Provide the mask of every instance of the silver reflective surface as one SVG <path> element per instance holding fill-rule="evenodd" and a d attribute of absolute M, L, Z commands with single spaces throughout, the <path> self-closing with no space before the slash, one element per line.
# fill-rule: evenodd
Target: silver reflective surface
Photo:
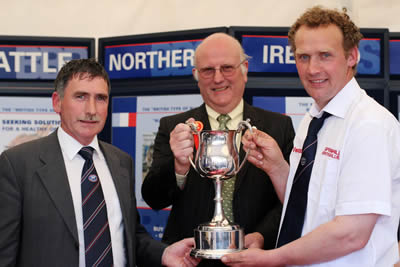
<path fill-rule="evenodd" d="M 213 179 L 215 190 L 215 204 L 214 215 L 211 222 L 199 226 L 194 230 L 195 242 L 195 247 L 191 252 L 192 257 L 197 257 L 211 259 L 219 259 L 225 254 L 239 251 L 244 249 L 244 237 L 243 230 L 237 225 L 231 224 L 224 214 L 222 206 L 223 199 L 221 194 L 224 180 L 228 179 L 236 175 L 242 167 L 248 156 L 248 151 L 240 165 L 236 138 L 241 131 L 247 127 L 252 133 L 252 128 L 248 120 L 240 122 L 236 131 L 230 130 L 204 131 L 198 132 L 195 123 L 187 123 L 197 136 L 199 141 L 199 145 L 193 162 L 189 157 L 189 159 L 193 167 L 201 176 Z"/>
<path fill-rule="evenodd" d="M 191 252 L 191 256 L 209 259 L 219 259 L 226 254 L 240 251 L 244 249 L 244 235 L 243 230 L 237 225 L 233 225 L 222 227 L 217 227 L 210 225 L 201 225 L 196 229 L 194 230 L 195 240 L 195 248 Z"/>

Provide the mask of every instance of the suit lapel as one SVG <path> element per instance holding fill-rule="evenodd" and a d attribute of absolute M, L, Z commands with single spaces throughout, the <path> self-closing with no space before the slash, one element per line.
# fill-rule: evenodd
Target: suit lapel
<path fill-rule="evenodd" d="M 134 180 L 131 181 L 133 174 L 129 173 L 129 169 L 125 166 L 121 166 L 120 156 L 115 153 L 110 149 L 109 149 L 107 144 L 106 144 L 99 140 L 99 146 L 102 151 L 107 163 L 107 165 L 110 171 L 118 197 L 121 209 L 123 220 L 125 239 L 125 244 L 128 262 L 128 266 L 133 266 L 133 243 L 132 236 L 133 226 L 137 223 L 132 221 L 131 222 L 131 217 L 130 212 L 133 207 L 131 206 L 136 204 L 131 202 L 132 197 L 131 194 L 135 195 L 134 188 Z M 131 171 L 134 172 L 133 165 Z"/>
<path fill-rule="evenodd" d="M 71 192 L 66 172 L 64 161 L 58 140 L 56 131 L 51 134 L 43 144 L 43 148 L 40 154 L 40 158 L 44 164 L 42 168 L 38 169 L 37 173 L 42 181 L 45 188 L 46 188 L 49 195 L 64 221 L 69 231 L 74 238 L 76 244 L 79 244 L 78 237 L 75 214 Z"/>
<path fill-rule="evenodd" d="M 204 130 L 211 130 L 211 128 L 207 113 L 204 102 L 194 113 L 194 119 L 203 123 L 204 127 L 203 131 Z"/>

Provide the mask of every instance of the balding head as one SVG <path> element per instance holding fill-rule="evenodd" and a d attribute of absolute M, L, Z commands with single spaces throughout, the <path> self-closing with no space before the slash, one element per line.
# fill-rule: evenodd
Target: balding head
<path fill-rule="evenodd" d="M 234 38 L 224 33 L 214 33 L 203 40 L 203 41 L 197 48 L 195 52 L 195 67 L 193 70 L 193 74 L 198 83 L 204 102 L 216 111 L 225 114 L 231 112 L 239 103 L 242 98 L 247 80 L 247 74 L 248 66 L 247 57 L 239 42 Z"/>
<path fill-rule="evenodd" d="M 219 32 L 210 35 L 203 40 L 200 45 L 196 48 L 194 56 L 194 65 L 196 68 L 197 64 L 198 58 L 201 57 L 202 51 L 206 49 L 210 45 L 212 45 L 216 43 L 223 43 L 231 45 L 237 51 L 241 62 L 249 57 L 245 54 L 244 50 L 238 40 L 231 36 L 225 33 Z"/>

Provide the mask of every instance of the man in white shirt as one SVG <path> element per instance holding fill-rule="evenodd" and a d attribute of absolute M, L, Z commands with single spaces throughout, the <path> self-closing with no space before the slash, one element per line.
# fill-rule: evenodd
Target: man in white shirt
<path fill-rule="evenodd" d="M 243 142 L 246 149 L 252 148 L 248 160 L 266 172 L 270 177 L 281 201 L 284 203 L 278 240 L 283 237 L 285 216 L 288 211 L 288 204 L 297 180 L 296 169 L 306 161 L 301 154 L 308 148 L 303 146 L 312 117 L 319 118 L 326 113 L 330 114 L 319 131 L 317 137 L 317 145 L 308 187 L 308 193 L 303 194 L 306 200 L 306 207 L 301 225 L 299 236 L 273 250 L 250 249 L 244 252 L 225 256 L 221 261 L 230 266 L 358 266 L 391 266 L 398 261 L 397 232 L 400 210 L 400 127 L 398 121 L 387 110 L 366 94 L 359 86 L 354 77 L 359 54 L 358 45 L 362 35 L 347 14 L 332 10 L 314 7 L 303 14 L 290 29 L 289 38 L 295 57 L 299 76 L 307 92 L 316 101 L 300 123 L 290 158 L 290 167 L 284 160 L 272 137 L 258 130 L 253 136 L 246 132 Z"/>
<path fill-rule="evenodd" d="M 58 130 L 46 137 L 19 145 L 3 152 L 0 159 L 0 266 L 77 266 L 81 267 L 90 266 L 194 266 L 199 262 L 188 255 L 195 241 L 187 239 L 168 246 L 152 239 L 140 223 L 134 192 L 134 173 L 132 159 L 128 154 L 111 145 L 98 140 L 96 135 L 103 129 L 107 116 L 110 88 L 110 82 L 107 74 L 103 67 L 93 59 L 70 60 L 60 71 L 55 82 L 55 91 L 52 96 L 54 110 L 61 116 L 61 126 Z M 83 150 L 92 151 L 93 157 L 86 158 Z M 89 185 L 90 190 L 85 194 L 85 185 Z"/>

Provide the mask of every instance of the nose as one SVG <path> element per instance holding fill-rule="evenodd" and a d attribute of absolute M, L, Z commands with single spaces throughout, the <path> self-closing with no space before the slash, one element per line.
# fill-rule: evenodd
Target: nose
<path fill-rule="evenodd" d="M 86 113 L 88 114 L 92 114 L 90 115 L 96 114 L 96 102 L 94 98 L 89 98 L 86 104 Z"/>
<path fill-rule="evenodd" d="M 320 62 L 318 58 L 312 57 L 311 58 L 308 65 L 308 70 L 309 74 L 314 75 L 319 73 L 321 69 Z"/>
<path fill-rule="evenodd" d="M 214 80 L 215 83 L 219 83 L 223 81 L 225 78 L 219 68 L 217 69 L 215 69 Z"/>

